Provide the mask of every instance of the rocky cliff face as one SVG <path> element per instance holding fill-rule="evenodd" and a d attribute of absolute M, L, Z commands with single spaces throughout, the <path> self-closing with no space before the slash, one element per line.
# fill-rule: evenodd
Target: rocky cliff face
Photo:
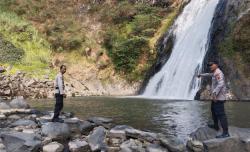
<path fill-rule="evenodd" d="M 227 82 L 228 87 L 230 91 L 233 95 L 235 99 L 246 100 L 250 99 L 250 75 L 249 71 L 250 63 L 250 30 L 250 0 L 222 0 L 219 4 L 216 11 L 212 29 L 211 30 L 211 44 L 206 58 L 204 62 L 204 71 L 208 72 L 210 70 L 206 67 L 207 61 L 215 59 L 219 61 L 222 70 L 224 71 Z M 207 84 L 209 84 L 209 80 L 203 80 L 203 87 L 199 93 L 198 91 L 198 99 L 200 92 L 202 92 L 200 98 L 203 99 L 208 99 L 206 94 L 207 90 Z"/>

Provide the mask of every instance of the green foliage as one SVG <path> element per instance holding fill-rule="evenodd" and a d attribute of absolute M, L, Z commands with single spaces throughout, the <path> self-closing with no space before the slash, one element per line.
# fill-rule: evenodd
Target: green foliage
<path fill-rule="evenodd" d="M 1 49 L 9 53 L 8 58 L 5 53 L 5 55 L 8 59 L 0 61 L 2 62 L 7 62 L 11 64 L 15 62 L 13 70 L 17 70 L 17 66 L 21 70 L 28 72 L 32 72 L 32 75 L 40 75 L 44 73 L 44 68 L 47 68 L 50 61 L 51 57 L 50 45 L 39 35 L 37 31 L 32 25 L 16 15 L 17 14 L 7 11 L 0 5 L 0 32 L 5 40 L 10 43 L 2 43 Z M 33 71 L 36 69 L 41 69 L 37 72 Z"/>
<path fill-rule="evenodd" d="M 113 63 L 114 63 L 115 67 L 116 70 L 124 72 L 133 72 L 133 71 L 136 67 L 138 63 L 138 60 L 140 56 L 147 47 L 147 40 L 141 37 L 132 37 L 134 38 L 127 39 L 117 38 L 115 42 L 114 41 L 114 46 L 112 46 L 108 52 L 108 53 L 111 58 Z M 109 46 L 111 44 L 105 44 Z"/>
<path fill-rule="evenodd" d="M 16 48 L 13 44 L 9 42 L 4 40 L 0 37 L 0 59 L 1 63 L 15 63 L 21 60 L 24 55 L 24 51 L 22 49 Z"/>
<path fill-rule="evenodd" d="M 152 60 L 155 56 L 150 54 L 149 40 L 154 36 L 158 29 L 161 25 L 161 21 L 167 14 L 163 8 L 157 7 L 153 7 L 149 5 L 141 3 L 135 4 L 134 2 L 133 4 L 127 1 L 119 2 L 117 6 L 111 8 L 111 6 L 107 4 L 103 4 L 99 9 L 101 9 L 101 20 L 107 25 L 107 29 L 104 35 L 104 41 L 103 46 L 108 50 L 108 54 L 110 58 L 111 58 L 116 70 L 121 73 L 126 73 L 126 78 L 130 80 L 140 80 L 143 76 L 146 68 L 150 67 L 148 63 L 152 64 Z M 167 31 L 161 31 L 164 33 Z"/>
<path fill-rule="evenodd" d="M 229 36 L 228 38 L 227 36 L 223 42 L 219 44 L 219 49 L 222 54 L 226 56 L 231 57 L 233 56 L 235 52 L 234 49 L 234 45 L 233 41 L 232 36 Z"/>
<path fill-rule="evenodd" d="M 158 18 L 152 15 L 136 15 L 132 22 L 131 21 L 128 25 L 127 23 L 127 27 L 129 34 L 136 35 L 143 33 L 141 32 L 148 29 L 156 29 L 161 24 L 161 20 Z"/>

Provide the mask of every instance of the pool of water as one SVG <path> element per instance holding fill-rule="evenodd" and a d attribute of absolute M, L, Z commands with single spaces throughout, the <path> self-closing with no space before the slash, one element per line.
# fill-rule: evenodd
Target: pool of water
<path fill-rule="evenodd" d="M 186 139 L 188 134 L 194 131 L 198 128 L 207 124 L 207 122 L 211 120 L 210 113 L 210 102 L 192 101 L 182 101 L 151 99 L 134 98 L 130 97 L 129 98 L 123 97 L 83 97 L 79 98 L 71 98 L 66 100 L 64 104 L 64 111 L 70 112 L 74 112 L 79 118 L 85 119 L 93 116 L 97 116 L 113 118 L 116 124 L 126 124 L 138 129 L 160 133 L 164 134 L 171 137 L 176 137 L 182 139 Z M 226 102 L 226 110 L 229 120 L 229 124 L 234 126 L 246 128 L 250 128 L 250 102 Z M 52 110 L 55 102 L 52 100 L 40 100 L 36 101 L 30 101 L 31 106 L 38 109 L 43 110 Z"/>

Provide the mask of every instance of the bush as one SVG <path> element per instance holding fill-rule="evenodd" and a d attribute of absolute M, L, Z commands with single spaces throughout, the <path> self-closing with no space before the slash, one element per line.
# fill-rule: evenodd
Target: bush
<path fill-rule="evenodd" d="M 0 37 L 0 59 L 1 63 L 14 63 L 20 61 L 24 55 L 24 51 L 22 49 L 16 48 L 13 44 L 9 42 L 4 40 Z"/>
<path fill-rule="evenodd" d="M 158 18 L 154 16 L 150 15 L 136 15 L 133 21 L 129 23 L 127 27 L 129 31 L 130 30 L 131 34 L 136 35 L 140 34 L 144 30 L 152 28 L 156 29 L 161 23 L 161 20 Z"/>
<path fill-rule="evenodd" d="M 117 45 L 113 47 L 112 50 L 109 50 L 109 54 L 111 57 L 113 64 L 114 62 L 115 68 L 115 69 L 120 71 L 127 72 L 132 72 L 135 68 L 138 62 L 138 60 L 140 56 L 143 52 L 143 50 L 147 44 L 147 40 L 143 39 L 145 38 L 138 37 L 134 37 L 132 38 L 127 40 L 115 42 L 116 44 Z"/>

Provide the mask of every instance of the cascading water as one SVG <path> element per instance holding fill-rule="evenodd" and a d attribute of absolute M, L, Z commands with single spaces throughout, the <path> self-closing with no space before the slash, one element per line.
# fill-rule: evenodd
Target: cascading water
<path fill-rule="evenodd" d="M 202 63 L 207 51 L 207 46 L 209 43 L 209 32 L 216 7 L 219 1 L 220 0 L 191 0 L 184 9 L 180 16 L 176 20 L 173 27 L 173 34 L 175 38 L 174 44 L 171 55 L 168 60 L 159 72 L 154 75 L 149 81 L 142 96 L 147 97 L 152 97 L 172 99 L 186 99 L 190 100 L 194 99 L 195 95 L 200 87 L 200 80 L 196 78 L 196 74 L 201 71 L 202 67 Z"/>

